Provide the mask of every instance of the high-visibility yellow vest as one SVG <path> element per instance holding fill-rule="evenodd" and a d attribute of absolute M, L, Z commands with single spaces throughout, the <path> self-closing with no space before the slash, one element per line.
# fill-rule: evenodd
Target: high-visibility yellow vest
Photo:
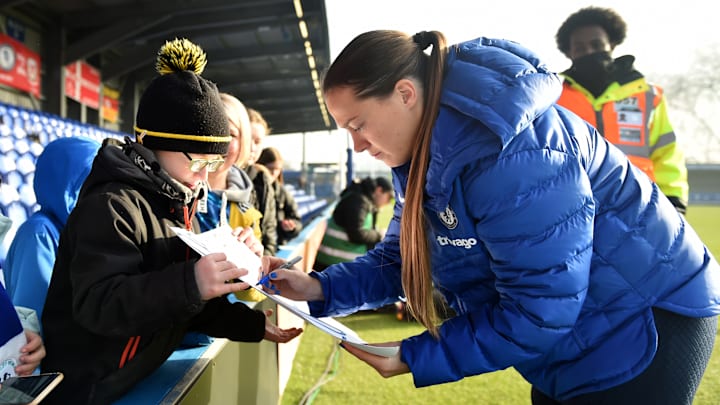
<path fill-rule="evenodd" d="M 562 93 L 557 103 L 571 110 L 596 128 L 608 140 L 624 152 L 632 163 L 648 175 L 666 195 L 680 198 L 687 202 L 689 191 L 684 155 L 682 151 L 677 145 L 675 134 L 667 116 L 666 104 L 661 87 L 649 84 L 643 77 L 625 84 L 613 83 L 600 95 L 596 98 L 570 77 L 565 77 Z"/>
<path fill-rule="evenodd" d="M 350 241 L 347 232 L 341 227 L 331 218 L 328 221 L 326 231 L 317 253 L 316 261 L 328 265 L 344 262 L 352 261 L 357 257 L 362 255 L 368 250 L 367 245 Z M 366 217 L 363 224 L 363 229 L 372 229 L 373 225 L 373 215 L 371 211 Z"/>

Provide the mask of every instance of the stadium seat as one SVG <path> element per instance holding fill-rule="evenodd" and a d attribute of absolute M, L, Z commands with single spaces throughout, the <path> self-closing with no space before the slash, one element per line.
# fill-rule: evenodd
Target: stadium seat
<path fill-rule="evenodd" d="M 7 154 L 0 156 L 0 175 L 2 175 L 3 183 L 7 183 L 7 175 L 12 172 L 16 171 L 17 167 L 15 162 L 16 158 L 15 159 L 16 154 Z"/>
<path fill-rule="evenodd" d="M 30 173 L 34 173 L 35 169 L 35 160 L 34 156 L 30 153 L 28 148 L 28 151 L 24 154 L 19 157 L 17 163 L 16 162 L 17 167 L 17 171 L 23 176 L 23 182 Z"/>
<path fill-rule="evenodd" d="M 6 128 L 4 126 L 0 126 L 0 154 L 5 155 L 7 155 L 9 152 L 14 150 L 14 143 L 12 138 L 3 134 L 2 128 Z M 9 132 L 9 127 L 8 130 Z"/>
<path fill-rule="evenodd" d="M 40 210 L 40 206 L 37 203 L 36 198 L 33 187 L 32 182 L 21 184 L 18 190 L 20 202 L 21 202 L 26 211 L 28 219 L 35 211 Z"/>
<path fill-rule="evenodd" d="M 30 145 L 30 152 L 34 157 L 37 161 L 37 157 L 41 154 L 44 149 L 43 143 L 39 142 L 31 142 Z"/>
<path fill-rule="evenodd" d="M 18 228 L 28 217 L 27 211 L 20 200 L 20 196 L 16 188 L 4 183 L 0 188 L 0 212 L 12 220 L 12 225 L 9 230 L 4 239 L 0 245 L 0 263 L 4 262 L 6 256 L 10 245 Z"/>
<path fill-rule="evenodd" d="M 19 157 L 20 156 L 24 155 L 30 151 L 30 146 L 26 138 L 19 138 L 21 139 L 16 139 L 14 143 L 14 149 L 17 153 Z"/>
<path fill-rule="evenodd" d="M 16 169 L 11 171 L 10 171 L 3 175 L 3 189 L 6 185 L 16 190 L 23 184 L 24 180 L 24 176 Z"/>
<path fill-rule="evenodd" d="M 4 183 L 0 190 L 0 211 L 9 216 L 13 221 L 12 233 L 5 238 L 8 244 L 14 234 L 13 229 L 19 226 L 30 215 L 39 208 L 32 185 L 35 171 L 35 162 L 48 143 L 60 137 L 86 136 L 101 141 L 105 138 L 123 139 L 126 134 L 63 118 L 47 113 L 0 103 L 0 175 Z M 0 255 L 4 251 L 0 247 Z"/>
<path fill-rule="evenodd" d="M 8 138 L 12 136 L 12 130 L 10 126 L 3 123 L 0 123 L 0 136 L 2 136 L 4 138 L 8 137 Z"/>
<path fill-rule="evenodd" d="M 17 139 L 22 139 L 26 138 L 27 134 L 27 133 L 23 127 L 17 125 L 11 128 L 12 132 L 12 135 Z"/>

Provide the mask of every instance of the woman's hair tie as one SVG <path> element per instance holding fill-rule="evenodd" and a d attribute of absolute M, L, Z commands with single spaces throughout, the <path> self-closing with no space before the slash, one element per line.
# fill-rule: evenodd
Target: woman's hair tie
<path fill-rule="evenodd" d="M 428 48 L 433 42 L 433 34 L 428 31 L 422 31 L 417 33 L 412 37 L 414 42 L 417 44 L 420 50 L 424 50 Z"/>

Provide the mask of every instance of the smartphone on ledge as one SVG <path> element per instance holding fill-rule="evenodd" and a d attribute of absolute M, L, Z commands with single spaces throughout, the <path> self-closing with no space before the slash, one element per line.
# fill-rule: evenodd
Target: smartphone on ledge
<path fill-rule="evenodd" d="M 11 377 L 0 383 L 0 405 L 35 405 L 40 403 L 63 379 L 63 374 L 59 372 L 54 372 L 50 373 L 43 373 L 36 375 Z"/>

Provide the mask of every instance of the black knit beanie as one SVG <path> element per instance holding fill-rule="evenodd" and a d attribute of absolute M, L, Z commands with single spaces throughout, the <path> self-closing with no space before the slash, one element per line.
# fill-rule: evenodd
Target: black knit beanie
<path fill-rule="evenodd" d="M 153 80 L 143 93 L 139 103 L 135 128 L 137 142 L 152 150 L 161 150 L 205 154 L 216 154 L 225 155 L 231 138 L 227 116 L 216 85 L 200 76 L 206 65 L 206 55 L 200 47 L 186 39 L 177 39 L 167 42 L 158 52 L 156 68 L 160 75 Z"/>

